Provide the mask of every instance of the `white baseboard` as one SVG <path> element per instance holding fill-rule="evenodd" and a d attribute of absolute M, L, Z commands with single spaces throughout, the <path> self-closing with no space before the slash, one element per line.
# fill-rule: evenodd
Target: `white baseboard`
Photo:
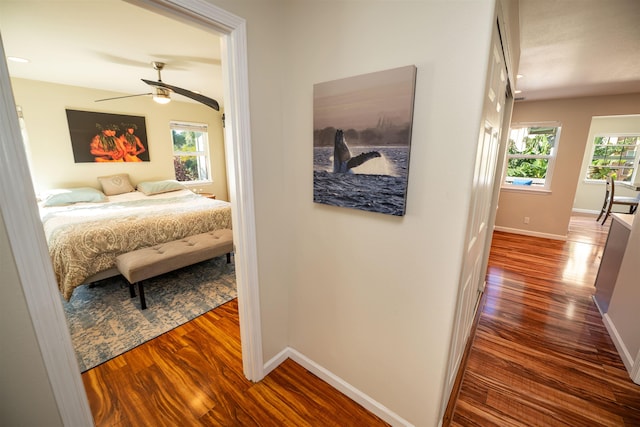
<path fill-rule="evenodd" d="M 606 312 L 603 316 L 603 320 L 604 324 L 610 335 L 619 354 L 630 375 L 633 370 L 634 360 L 628 350 L 622 339 L 618 333 L 616 328 L 613 322 Z"/>
<path fill-rule="evenodd" d="M 585 209 L 573 208 L 571 213 L 593 214 L 591 215 L 597 216 L 600 212 L 600 210 L 593 210 Z"/>
<path fill-rule="evenodd" d="M 573 208 L 571 213 L 577 213 L 592 214 L 596 216 L 600 214 L 600 210 L 593 210 L 583 209 Z M 611 214 L 612 213 L 614 213 L 629 214 L 628 209 L 624 209 L 620 210 L 620 208 L 616 208 L 616 210 L 612 210 Z"/>
<path fill-rule="evenodd" d="M 263 370 L 264 376 L 266 376 L 272 371 L 285 361 L 289 357 L 289 353 L 290 349 L 287 347 L 271 359 L 265 363 Z"/>
<path fill-rule="evenodd" d="M 604 313 L 599 304 L 597 300 L 593 294 L 592 299 L 599 312 L 601 316 L 602 317 L 604 318 L 605 313 Z"/>
<path fill-rule="evenodd" d="M 634 364 L 634 368 L 631 374 L 632 381 L 637 384 L 640 385 L 640 351 L 639 351 Z"/>
<path fill-rule="evenodd" d="M 560 240 L 564 241 L 568 239 L 566 235 L 559 235 L 532 231 L 507 227 L 495 226 L 493 230 L 515 234 L 526 235 L 528 236 L 544 238 L 556 240 Z"/>
<path fill-rule="evenodd" d="M 357 389 L 339 377 L 292 348 L 288 347 L 267 362 L 264 367 L 265 376 L 288 358 L 291 359 L 363 407 L 380 418 L 393 426 L 414 427 L 411 423 L 396 414 L 388 408 L 373 399 L 361 391 Z"/>

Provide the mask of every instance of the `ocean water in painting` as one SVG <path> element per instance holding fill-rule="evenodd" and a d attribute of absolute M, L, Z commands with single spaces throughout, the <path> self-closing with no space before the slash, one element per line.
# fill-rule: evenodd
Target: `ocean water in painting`
<path fill-rule="evenodd" d="M 353 169 L 351 173 L 333 173 L 333 147 L 314 147 L 314 202 L 337 206 L 364 210 L 399 216 L 404 215 L 405 211 L 409 158 L 409 146 L 390 146 L 374 147 L 350 147 L 351 152 L 354 157 L 363 152 L 378 151 L 382 157 L 372 159 Z"/>

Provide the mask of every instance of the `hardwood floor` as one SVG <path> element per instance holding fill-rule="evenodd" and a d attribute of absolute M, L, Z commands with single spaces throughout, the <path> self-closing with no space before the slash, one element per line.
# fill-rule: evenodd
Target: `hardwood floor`
<path fill-rule="evenodd" d="M 387 426 L 387 424 L 289 359 L 268 375 L 262 382 L 255 384 L 245 379 L 242 370 L 237 300 L 234 300 L 202 316 L 97 367 L 86 372 L 82 376 L 96 426 L 312 426 Z"/>
<path fill-rule="evenodd" d="M 594 282 L 608 230 L 596 223 L 593 216 L 572 217 L 568 239 L 564 242 L 495 232 L 489 262 L 488 281 L 475 337 L 451 422 L 455 426 L 607 426 L 640 425 L 640 387 L 631 382 L 591 298 Z M 381 426 L 385 423 L 289 359 L 257 385 L 247 381 L 242 372 L 237 304 L 234 300 L 168 333 L 83 374 L 83 378 L 96 426 Z"/>
<path fill-rule="evenodd" d="M 580 215 L 572 218 L 567 242 L 495 232 L 490 257 L 486 289 L 475 335 L 450 426 L 640 426 L 640 386 L 632 382 L 606 330 L 591 296 L 610 221 L 602 228 L 592 216 Z"/>

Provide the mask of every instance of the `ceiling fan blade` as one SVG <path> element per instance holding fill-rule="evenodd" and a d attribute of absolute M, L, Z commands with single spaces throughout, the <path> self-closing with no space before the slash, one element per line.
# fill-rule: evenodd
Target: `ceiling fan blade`
<path fill-rule="evenodd" d="M 127 95 L 124 96 L 114 97 L 102 99 L 95 100 L 94 102 L 99 102 L 113 100 L 126 98 L 135 97 L 139 96 L 152 95 L 152 93 L 145 93 L 141 94 Z"/>
<path fill-rule="evenodd" d="M 197 93 L 193 92 L 189 90 L 167 84 L 161 81 L 154 81 L 150 80 L 142 79 L 142 81 L 149 85 L 157 87 L 162 87 L 170 90 L 176 93 L 194 100 L 210 107 L 218 111 L 219 111 L 219 105 L 217 101 L 213 99 Z"/>

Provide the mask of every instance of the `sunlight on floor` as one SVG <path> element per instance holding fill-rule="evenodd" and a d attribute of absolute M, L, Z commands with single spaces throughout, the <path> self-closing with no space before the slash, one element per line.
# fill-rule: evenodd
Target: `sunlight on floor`
<path fill-rule="evenodd" d="M 571 246 L 570 255 L 566 262 L 562 275 L 563 281 L 569 282 L 576 285 L 586 286 L 585 285 L 593 286 L 593 280 L 589 281 L 588 278 L 588 273 L 598 254 L 597 248 L 593 244 L 581 243 L 572 243 Z"/>

